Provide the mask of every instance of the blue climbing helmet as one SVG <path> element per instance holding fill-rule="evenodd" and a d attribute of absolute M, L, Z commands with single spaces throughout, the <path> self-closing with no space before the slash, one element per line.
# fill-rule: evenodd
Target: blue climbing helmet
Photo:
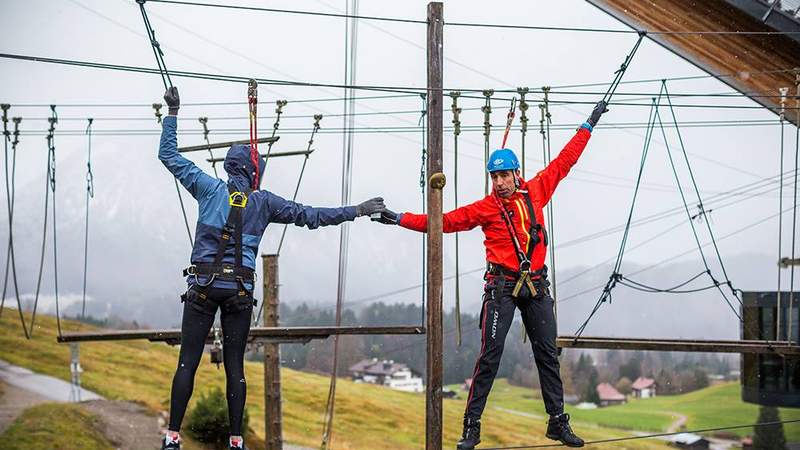
<path fill-rule="evenodd" d="M 504 148 L 502 149 L 498 149 L 493 151 L 490 156 L 487 165 L 487 170 L 489 173 L 498 171 L 511 170 L 516 170 L 520 168 L 519 160 L 515 154 L 511 149 Z"/>

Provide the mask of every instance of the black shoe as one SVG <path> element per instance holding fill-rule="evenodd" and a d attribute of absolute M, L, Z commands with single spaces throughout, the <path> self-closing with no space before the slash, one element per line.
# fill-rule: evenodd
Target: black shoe
<path fill-rule="evenodd" d="M 166 437 L 165 435 L 162 439 L 162 443 L 161 450 L 180 450 L 182 445 L 178 442 L 170 442 L 168 445 L 166 442 Z"/>
<path fill-rule="evenodd" d="M 481 442 L 480 437 L 480 419 L 474 419 L 464 418 L 464 426 L 461 440 L 457 444 L 457 450 L 472 450 Z"/>
<path fill-rule="evenodd" d="M 551 417 L 548 423 L 546 437 L 553 440 L 559 441 L 563 444 L 569 447 L 583 447 L 585 442 L 573 432 L 569 424 L 569 420 L 570 418 L 568 414 L 562 414 L 555 417 Z"/>

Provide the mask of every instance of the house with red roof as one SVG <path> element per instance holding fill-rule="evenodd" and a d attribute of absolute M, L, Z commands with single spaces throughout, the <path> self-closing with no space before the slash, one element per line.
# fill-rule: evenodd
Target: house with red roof
<path fill-rule="evenodd" d="M 633 382 L 632 387 L 632 393 L 635 398 L 650 398 L 656 396 L 656 383 L 654 379 L 643 377 L 639 377 Z"/>
<path fill-rule="evenodd" d="M 611 384 L 607 383 L 600 383 L 596 388 L 600 401 L 600 406 L 602 407 L 623 404 L 626 402 L 626 397 L 614 388 Z"/>

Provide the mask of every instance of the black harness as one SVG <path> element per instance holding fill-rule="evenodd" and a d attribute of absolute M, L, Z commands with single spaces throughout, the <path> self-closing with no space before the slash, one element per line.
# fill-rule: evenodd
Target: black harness
<path fill-rule="evenodd" d="M 546 273 L 546 267 L 536 273 L 530 273 L 531 263 L 530 259 L 536 246 L 541 242 L 544 246 L 548 245 L 547 231 L 541 225 L 537 223 L 533 206 L 528 192 L 520 190 L 525 200 L 525 204 L 530 218 L 530 226 L 528 230 L 529 240 L 527 251 L 524 251 L 517 237 L 515 226 L 511 219 L 510 214 L 500 201 L 495 197 L 496 204 L 500 210 L 500 214 L 505 224 L 511 238 L 519 263 L 519 272 L 514 272 L 496 264 L 488 264 L 487 272 L 494 275 L 498 275 L 512 278 L 517 280 L 512 296 L 517 297 L 523 285 L 527 285 L 531 294 L 535 296 L 537 292 L 531 277 L 532 275 L 539 278 Z M 543 239 L 540 240 L 539 234 L 541 230 Z M 521 219 L 524 224 L 524 218 Z"/>
<path fill-rule="evenodd" d="M 230 208 L 225 225 L 223 226 L 216 253 L 213 263 L 196 263 L 183 270 L 183 276 L 194 276 L 196 285 L 201 289 L 212 285 L 215 280 L 238 282 L 242 289 L 247 291 L 245 282 L 255 283 L 255 271 L 242 265 L 242 216 L 247 204 L 248 197 L 252 190 L 244 192 L 234 191 L 229 185 L 229 200 Z M 235 253 L 235 264 L 223 263 L 224 255 L 232 237 L 234 237 Z M 199 283 L 199 276 L 207 277 L 207 283 Z"/>

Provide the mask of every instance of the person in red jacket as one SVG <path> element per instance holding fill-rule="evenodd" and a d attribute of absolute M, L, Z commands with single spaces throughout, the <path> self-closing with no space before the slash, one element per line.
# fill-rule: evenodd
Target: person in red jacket
<path fill-rule="evenodd" d="M 586 122 L 582 124 L 557 157 L 533 178 L 527 181 L 520 178 L 519 161 L 511 149 L 494 150 L 486 167 L 492 178 L 492 192 L 483 199 L 443 214 L 443 231 L 447 233 L 467 231 L 480 226 L 485 236 L 487 269 L 480 317 L 481 349 L 475 367 L 464 417 L 463 435 L 457 446 L 458 450 L 472 450 L 480 441 L 480 418 L 499 367 L 506 336 L 513 321 L 515 309 L 519 309 L 530 341 L 539 376 L 545 408 L 550 416 L 546 436 L 571 447 L 581 447 L 585 444 L 572 430 L 569 424 L 569 415 L 564 413 L 562 384 L 556 342 L 556 322 L 553 309 L 554 301 L 549 294 L 546 261 L 547 233 L 544 227 L 543 208 L 551 198 L 559 183 L 576 163 L 588 143 L 593 128 L 607 108 L 605 102 L 599 102 Z M 378 221 L 421 232 L 427 232 L 427 215 L 408 213 L 399 214 L 385 209 Z"/>

